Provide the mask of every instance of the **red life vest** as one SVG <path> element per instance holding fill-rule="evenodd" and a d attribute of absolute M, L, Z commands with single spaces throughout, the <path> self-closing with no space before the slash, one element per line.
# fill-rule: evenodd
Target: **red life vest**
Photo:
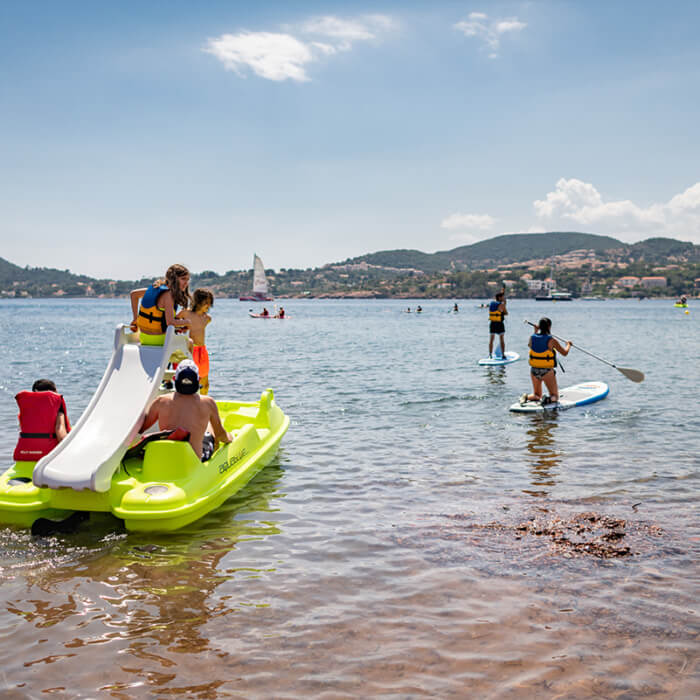
<path fill-rule="evenodd" d="M 65 401 L 61 395 L 50 391 L 22 391 L 15 396 L 19 408 L 20 436 L 14 452 L 14 461 L 36 461 L 51 451 L 58 443 L 55 431 L 56 419 L 60 409 L 64 413 L 67 431 L 71 429 L 69 423 Z"/>

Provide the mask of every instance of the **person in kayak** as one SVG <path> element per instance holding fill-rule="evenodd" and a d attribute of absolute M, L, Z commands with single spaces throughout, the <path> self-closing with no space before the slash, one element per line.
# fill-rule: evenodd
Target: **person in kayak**
<path fill-rule="evenodd" d="M 558 387 L 555 368 L 557 364 L 556 353 L 560 352 L 564 356 L 568 355 L 572 345 L 568 340 L 564 348 L 551 334 L 551 320 L 545 317 L 540 319 L 539 323 L 535 328 L 535 332 L 531 337 L 528 344 L 530 348 L 529 361 L 531 368 L 531 379 L 533 387 L 533 394 L 524 393 L 519 400 L 521 404 L 531 401 L 540 401 L 545 404 L 558 402 Z M 543 381 L 550 394 L 546 397 L 542 397 L 542 385 Z"/>
<path fill-rule="evenodd" d="M 187 308 L 191 299 L 189 289 L 190 273 L 184 265 L 174 264 L 169 267 L 165 275 L 165 279 L 156 280 L 151 287 L 132 290 L 130 297 L 133 316 L 130 326 L 133 332 L 139 331 L 139 340 L 144 345 L 163 345 L 167 326 L 186 327 L 190 324 L 187 319 L 177 319 L 175 316 L 178 306 Z"/>
<path fill-rule="evenodd" d="M 199 377 L 197 366 L 191 359 L 185 359 L 179 363 L 174 376 L 175 392 L 158 396 L 150 406 L 139 430 L 141 434 L 158 421 L 161 430 L 175 430 L 179 428 L 189 433 L 189 441 L 194 451 L 203 462 L 209 459 L 221 443 L 228 444 L 233 439 L 230 433 L 223 428 L 216 403 L 211 397 L 198 395 Z"/>
<path fill-rule="evenodd" d="M 266 307 L 264 307 L 262 312 L 260 315 L 264 317 L 265 317 L 269 316 L 269 312 Z"/>
<path fill-rule="evenodd" d="M 66 437 L 71 428 L 64 398 L 58 392 L 54 382 L 47 379 L 39 379 L 34 382 L 31 391 L 22 391 L 15 396 L 19 409 L 20 434 L 14 453 L 14 461 L 35 461 L 47 454 Z"/>
<path fill-rule="evenodd" d="M 504 319 L 508 312 L 506 308 L 505 291 L 505 286 L 502 290 L 495 295 L 495 299 L 490 302 L 488 306 L 489 312 L 489 353 L 488 357 L 492 358 L 494 339 L 497 334 L 499 336 L 501 352 L 501 356 L 505 359 L 506 355 L 504 334 L 505 336 L 505 330 Z"/>
<path fill-rule="evenodd" d="M 285 311 L 283 307 L 280 307 L 278 312 L 276 316 L 276 318 L 282 319 L 285 318 Z"/>
<path fill-rule="evenodd" d="M 199 370 L 200 394 L 207 395 L 209 390 L 209 357 L 205 341 L 205 328 L 211 322 L 211 318 L 207 313 L 214 302 L 214 295 L 209 289 L 194 289 L 191 309 L 184 309 L 177 314 L 176 318 L 183 318 L 189 320 L 189 336 L 192 343 L 192 358 Z"/>

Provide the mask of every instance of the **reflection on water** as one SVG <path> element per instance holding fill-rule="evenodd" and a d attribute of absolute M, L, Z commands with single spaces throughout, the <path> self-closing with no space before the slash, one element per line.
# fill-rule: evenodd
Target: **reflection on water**
<path fill-rule="evenodd" d="M 503 366 L 486 366 L 486 374 L 488 383 L 494 385 L 506 385 L 506 366 L 502 365 Z"/>
<path fill-rule="evenodd" d="M 523 489 L 523 492 L 533 496 L 548 496 L 549 490 L 545 487 L 553 487 L 556 483 L 555 477 L 558 473 L 558 469 L 562 458 L 562 453 L 556 449 L 554 433 L 558 425 L 559 415 L 553 411 L 547 414 L 532 416 L 532 423 L 526 432 L 527 438 L 527 457 L 530 467 L 533 489 Z"/>
<path fill-rule="evenodd" d="M 41 666 L 76 656 L 77 649 L 109 643 L 111 653 L 127 654 L 131 659 L 129 664 L 130 686 L 146 683 L 160 685 L 146 668 L 155 659 L 169 681 L 175 679 L 177 660 L 171 654 L 196 654 L 210 650 L 210 639 L 201 629 L 206 623 L 252 603 L 246 599 L 244 581 L 275 570 L 267 563 L 264 570 L 258 562 L 227 561 L 239 544 L 281 534 L 280 522 L 276 521 L 274 501 L 283 496 L 276 490 L 284 469 L 271 464 L 233 498 L 195 524 L 171 534 L 125 533 L 111 516 L 95 514 L 86 528 L 74 534 L 33 541 L 27 533 L 3 529 L 3 540 L 13 536 L 26 539 L 25 545 L 36 552 L 22 572 L 32 592 L 26 596 L 6 596 L 5 612 L 42 632 L 43 637 L 54 642 L 51 655 L 45 647 L 24 649 L 23 667 Z M 224 583 L 237 581 L 241 590 L 233 604 L 217 591 Z M 53 639 L 52 628 L 70 630 L 70 639 Z M 104 683 L 102 690 L 125 690 L 124 684 Z M 11 551 L 5 540 L 2 544 L 6 564 Z M 63 653 L 56 654 L 56 641 Z"/>

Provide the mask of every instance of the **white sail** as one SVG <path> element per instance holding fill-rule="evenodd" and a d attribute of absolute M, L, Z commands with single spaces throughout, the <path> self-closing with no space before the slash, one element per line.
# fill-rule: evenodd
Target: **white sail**
<path fill-rule="evenodd" d="M 268 294 L 268 287 L 263 264 L 262 259 L 255 254 L 254 259 L 253 294 L 265 296 Z"/>

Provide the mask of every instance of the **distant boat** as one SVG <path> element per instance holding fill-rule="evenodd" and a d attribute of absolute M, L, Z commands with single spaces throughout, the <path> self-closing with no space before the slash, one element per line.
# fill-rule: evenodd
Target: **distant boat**
<path fill-rule="evenodd" d="M 535 301 L 572 301 L 571 293 L 563 291 L 554 291 L 547 295 L 539 295 L 535 297 Z"/>
<path fill-rule="evenodd" d="M 254 254 L 254 260 L 253 289 L 252 294 L 238 297 L 240 301 L 273 301 L 273 297 L 268 295 L 268 286 L 263 264 L 260 257 Z"/>

